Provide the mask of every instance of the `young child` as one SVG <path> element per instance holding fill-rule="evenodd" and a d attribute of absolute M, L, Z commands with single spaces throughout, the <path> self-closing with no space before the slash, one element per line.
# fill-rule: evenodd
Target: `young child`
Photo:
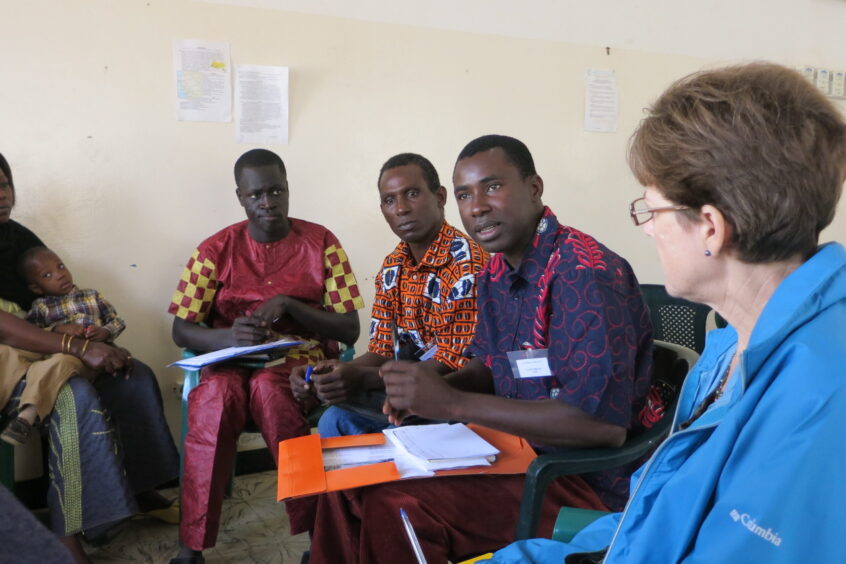
<path fill-rule="evenodd" d="M 32 247 L 20 257 L 19 271 L 33 292 L 40 296 L 33 302 L 26 319 L 40 327 L 67 335 L 67 339 L 82 338 L 90 341 L 111 342 L 124 330 L 125 324 L 111 305 L 94 289 L 79 289 L 74 285 L 72 275 L 58 256 L 47 247 Z M 60 388 L 74 373 L 52 369 L 51 355 L 43 359 L 32 363 L 26 373 L 27 382 L 21 397 L 18 415 L 0 434 L 0 439 L 12 444 L 23 444 L 31 434 L 33 425 L 46 418 L 52 410 Z"/>

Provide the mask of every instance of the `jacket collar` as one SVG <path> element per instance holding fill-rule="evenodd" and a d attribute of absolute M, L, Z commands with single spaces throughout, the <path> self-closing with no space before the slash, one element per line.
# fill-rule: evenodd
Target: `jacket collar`
<path fill-rule="evenodd" d="M 822 311 L 835 303 L 846 299 L 846 249 L 838 243 L 830 243 L 820 247 L 814 255 L 783 280 L 770 298 L 753 329 L 745 356 L 746 372 L 754 375 L 772 351 L 776 349 L 794 329 L 806 323 Z"/>

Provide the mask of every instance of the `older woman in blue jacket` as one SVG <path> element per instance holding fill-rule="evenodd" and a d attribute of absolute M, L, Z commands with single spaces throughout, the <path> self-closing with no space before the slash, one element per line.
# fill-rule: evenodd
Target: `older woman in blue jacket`
<path fill-rule="evenodd" d="M 846 251 L 838 242 L 818 246 L 820 231 L 832 221 L 846 174 L 846 123 L 836 108 L 797 72 L 772 64 L 759 63 L 692 74 L 674 84 L 655 102 L 631 139 L 629 162 L 645 193 L 631 204 L 631 217 L 655 242 L 670 294 L 710 305 L 731 324 L 710 334 L 705 351 L 684 385 L 671 435 L 632 478 L 630 499 L 624 511 L 598 520 L 566 544 L 537 540 L 512 545 L 494 555 L 494 562 L 586 562 L 583 552 L 603 550 L 606 564 L 698 562 L 846 562 L 846 545 L 841 532 L 846 501 L 846 453 L 842 438 L 846 424 Z"/>

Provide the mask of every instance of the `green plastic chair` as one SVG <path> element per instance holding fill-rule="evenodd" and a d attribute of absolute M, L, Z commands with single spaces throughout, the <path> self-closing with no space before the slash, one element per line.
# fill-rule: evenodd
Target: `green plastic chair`
<path fill-rule="evenodd" d="M 649 429 L 629 439 L 619 448 L 598 448 L 576 449 L 540 455 L 532 463 L 527 471 L 516 534 L 516 541 L 535 537 L 546 489 L 553 480 L 561 476 L 606 470 L 629 464 L 650 453 L 669 433 L 682 383 L 700 355 L 690 349 L 673 343 L 655 341 L 654 356 L 654 379 L 664 382 L 672 393 L 662 418 Z M 553 536 L 555 540 L 568 541 L 582 528 L 608 512 L 563 507 L 560 512 L 554 528 Z"/>
<path fill-rule="evenodd" d="M 693 350 L 700 355 L 705 345 L 707 320 L 711 310 L 709 306 L 670 296 L 663 285 L 651 284 L 641 284 L 640 288 L 649 310 L 654 331 L 653 338 L 657 340 L 677 344 Z"/>

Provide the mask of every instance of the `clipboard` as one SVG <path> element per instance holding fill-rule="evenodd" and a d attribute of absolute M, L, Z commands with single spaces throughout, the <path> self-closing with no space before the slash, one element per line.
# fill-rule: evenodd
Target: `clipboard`
<path fill-rule="evenodd" d="M 316 434 L 286 440 L 279 443 L 277 501 L 400 480 L 400 474 L 392 461 L 327 471 L 324 470 L 322 452 L 323 448 L 333 448 L 384 444 L 386 440 L 383 433 L 324 438 Z M 467 425 L 484 439 L 499 449 L 500 453 L 492 465 L 458 469 L 437 471 L 434 478 L 442 476 L 496 474 L 523 474 L 537 455 L 527 441 L 520 437 L 478 425 Z"/>

